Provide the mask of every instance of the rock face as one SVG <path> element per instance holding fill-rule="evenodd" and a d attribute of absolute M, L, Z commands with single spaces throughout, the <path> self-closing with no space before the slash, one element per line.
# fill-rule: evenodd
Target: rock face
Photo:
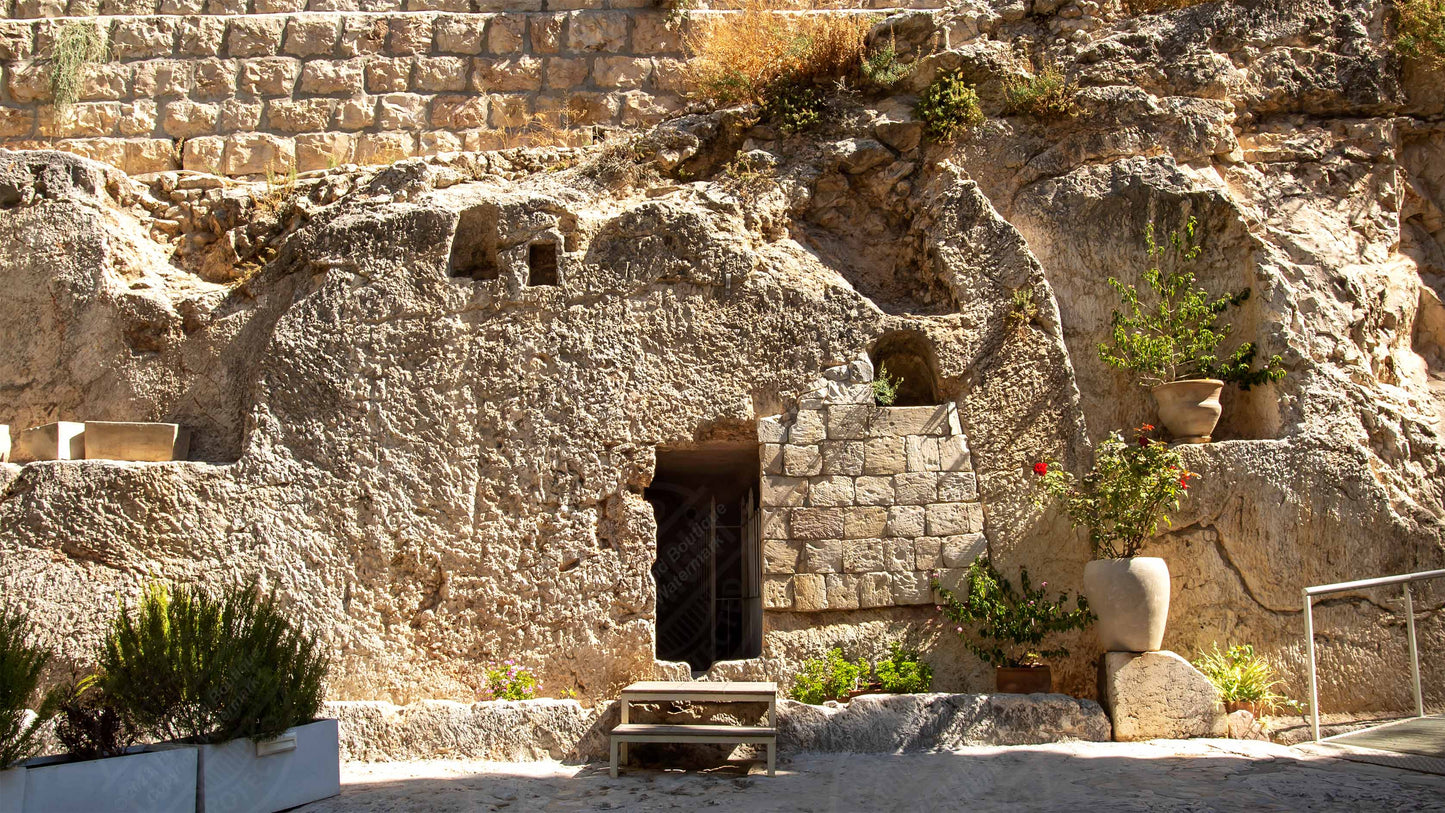
<path fill-rule="evenodd" d="M 403 707 L 383 702 L 345 701 L 327 703 L 324 714 L 340 721 L 342 759 L 366 761 L 394 761 L 439 758 L 464 758 L 514 762 L 606 755 L 606 732 L 600 725 L 606 709 L 587 709 L 572 700 L 530 700 L 512 702 L 502 701 L 467 704 L 449 701 L 424 701 Z"/>
<path fill-rule="evenodd" d="M 1216 689 L 1203 674 L 1177 654 L 1167 651 L 1141 653 L 1111 652 L 1104 655 L 1101 693 L 1113 723 L 1113 739 L 1120 741 L 1224 736 L 1230 728 Z"/>
<path fill-rule="evenodd" d="M 946 500 L 914 540 L 913 570 L 887 560 L 886 532 L 853 552 L 856 574 L 800 569 L 774 575 L 757 657 L 714 664 L 710 677 L 791 679 L 803 661 L 840 644 L 849 657 L 879 658 L 895 640 L 924 648 L 941 691 L 979 690 L 992 678 L 895 573 L 917 580 L 920 537 L 980 542 L 1000 567 L 1076 591 L 1090 553 L 1084 536 L 1033 499 L 1030 464 L 1046 457 L 1078 470 L 1105 432 L 1154 421 L 1152 400 L 1095 354 L 1116 301 L 1108 278 L 1139 279 L 1145 226 L 1199 222 L 1198 281 L 1216 293 L 1250 287 L 1234 333 L 1283 358 L 1288 377 L 1245 392 L 1228 388 L 1217 442 L 1185 452 L 1198 478 L 1170 526 L 1145 551 L 1167 559 L 1174 589 L 1165 646 L 1191 656 L 1215 643 L 1250 642 L 1281 667 L 1288 695 L 1304 697 L 1302 586 L 1445 565 L 1440 395 L 1445 389 L 1445 130 L 1438 121 L 1441 76 L 1393 57 L 1378 1 L 1312 0 L 1204 4 L 1142 16 L 1085 4 L 976 4 L 893 20 L 901 51 L 923 56 L 895 98 L 849 102 L 825 129 L 788 139 L 737 110 L 678 118 L 637 139 L 640 186 L 608 188 L 599 154 L 570 149 L 440 154 L 373 169 L 342 166 L 268 184 L 240 184 L 186 171 L 135 177 L 63 152 L 0 152 L 0 419 L 14 431 L 63 420 L 164 421 L 191 429 L 190 461 L 146 464 L 64 460 L 0 466 L 0 591 L 26 604 L 66 664 L 86 664 L 113 607 L 156 577 L 215 584 L 257 574 L 334 652 L 333 700 L 474 698 L 483 663 L 517 658 L 548 686 L 602 701 L 635 678 L 688 676 L 687 666 L 657 658 L 658 518 L 647 498 L 664 454 L 756 455 L 761 486 L 773 442 L 828 505 L 785 506 L 822 534 L 876 493 L 866 474 L 814 474 L 808 446 L 760 436 L 758 427 L 810 425 L 816 393 L 854 397 L 852 363 L 907 348 L 933 407 L 954 410 L 970 470 L 953 472 L 919 446 L 919 474 L 972 474 L 976 495 Z M 1369 679 L 1404 661 L 1403 621 L 1395 594 L 1359 593 L 1320 604 L 1322 702 L 1327 711 L 1407 707 L 1409 682 Z M 988 122 L 956 146 L 920 141 L 909 98 L 943 69 L 977 84 Z M 1003 80 L 1026 69 L 1013 46 L 1026 40 L 1081 83 L 1078 118 L 1003 116 Z M 1074 654 L 1053 664 L 1058 687 L 1092 696 L 1098 647 L 1087 631 L 1062 641 Z M 1438 592 L 1416 597 L 1422 651 L 1445 645 Z M 1422 661 L 1431 703 L 1445 684 L 1445 660 Z M 728 163 L 742 151 L 769 169 L 756 185 Z M 826 422 L 816 447 L 820 467 L 830 454 Z"/>
<path fill-rule="evenodd" d="M 919 694 L 911 695 L 865 695 L 841 706 L 812 706 L 786 700 L 780 704 L 779 739 L 782 747 L 805 751 L 826 751 L 890 753 L 953 748 L 969 745 L 1021 745 L 1070 740 L 1107 741 L 1110 737 L 1109 721 L 1099 704 L 1058 694 L 1036 695 L 977 695 Z"/>

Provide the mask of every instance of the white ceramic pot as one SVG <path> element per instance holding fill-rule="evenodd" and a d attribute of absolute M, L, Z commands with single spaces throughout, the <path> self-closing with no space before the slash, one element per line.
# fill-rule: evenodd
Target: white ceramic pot
<path fill-rule="evenodd" d="M 1084 575 L 1084 592 L 1090 607 L 1098 616 L 1097 632 L 1104 651 L 1142 652 L 1159 650 L 1162 646 L 1169 606 L 1170 590 L 1169 572 L 1164 559 L 1156 557 L 1134 557 L 1126 559 L 1093 560 L 1086 564 Z"/>
<path fill-rule="evenodd" d="M 1187 443 L 1209 443 L 1222 411 L 1220 396 L 1224 382 L 1216 379 L 1181 380 L 1152 387 L 1161 422 L 1177 442 Z"/>
<path fill-rule="evenodd" d="M 101 759 L 69 762 L 63 757 L 44 757 L 28 760 L 20 766 L 0 773 L 0 811 L 7 813 L 66 813 L 70 811 L 114 811 L 118 813 L 194 813 L 197 809 L 197 752 L 193 747 L 139 752 Z"/>
<path fill-rule="evenodd" d="M 340 792 L 339 771 L 339 728 L 336 719 L 324 719 L 290 729 L 279 738 L 258 743 L 245 739 L 195 747 L 199 754 L 198 802 L 196 813 L 272 813 L 336 795 Z"/>

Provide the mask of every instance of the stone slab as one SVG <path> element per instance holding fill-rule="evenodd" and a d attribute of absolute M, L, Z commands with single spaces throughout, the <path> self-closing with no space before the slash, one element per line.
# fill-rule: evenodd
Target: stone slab
<path fill-rule="evenodd" d="M 22 463 L 42 461 L 69 460 L 84 459 L 86 452 L 85 424 L 80 422 L 61 421 L 30 428 L 22 431 L 15 439 L 12 451 L 13 462 Z"/>
<path fill-rule="evenodd" d="M 1164 738 L 1218 737 L 1227 734 L 1227 719 L 1215 688 L 1205 676 L 1179 655 L 1167 650 L 1142 653 L 1106 652 L 1102 665 L 1101 690 L 1114 727 L 1114 739 L 1118 741 L 1134 741 Z"/>
<path fill-rule="evenodd" d="M 186 459 L 189 452 L 190 434 L 188 429 L 172 423 L 154 423 L 87 421 L 84 425 L 84 458 L 145 462 L 166 462 Z"/>

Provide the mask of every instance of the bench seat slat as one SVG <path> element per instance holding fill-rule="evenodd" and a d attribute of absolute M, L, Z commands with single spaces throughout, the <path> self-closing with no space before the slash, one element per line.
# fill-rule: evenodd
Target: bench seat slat
<path fill-rule="evenodd" d="M 637 724 L 627 724 L 614 727 L 611 734 L 617 737 L 644 736 L 654 736 L 675 738 L 680 741 L 702 737 L 735 737 L 746 741 L 770 739 L 776 738 L 776 729 L 770 727 L 717 725 Z"/>

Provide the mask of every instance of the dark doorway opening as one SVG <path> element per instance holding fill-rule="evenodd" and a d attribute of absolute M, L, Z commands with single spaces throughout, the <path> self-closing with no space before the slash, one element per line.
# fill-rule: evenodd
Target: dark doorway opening
<path fill-rule="evenodd" d="M 936 357 L 931 342 L 921 334 L 913 331 L 892 331 L 878 338 L 869 354 L 877 376 L 885 375 L 896 384 L 895 406 L 922 406 L 939 404 L 940 399 Z"/>
<path fill-rule="evenodd" d="M 545 285 L 552 286 L 558 285 L 558 268 L 557 245 L 553 243 L 533 243 L 528 248 L 528 266 L 529 270 L 528 285 L 535 286 Z"/>
<path fill-rule="evenodd" d="M 657 523 L 657 558 L 652 570 L 657 586 L 657 658 L 689 663 L 694 671 L 705 670 L 717 661 L 758 657 L 761 653 L 762 627 L 761 592 L 761 526 L 758 505 L 759 466 L 757 444 L 714 443 L 681 449 L 659 449 L 654 479 L 644 495 L 653 506 Z"/>

